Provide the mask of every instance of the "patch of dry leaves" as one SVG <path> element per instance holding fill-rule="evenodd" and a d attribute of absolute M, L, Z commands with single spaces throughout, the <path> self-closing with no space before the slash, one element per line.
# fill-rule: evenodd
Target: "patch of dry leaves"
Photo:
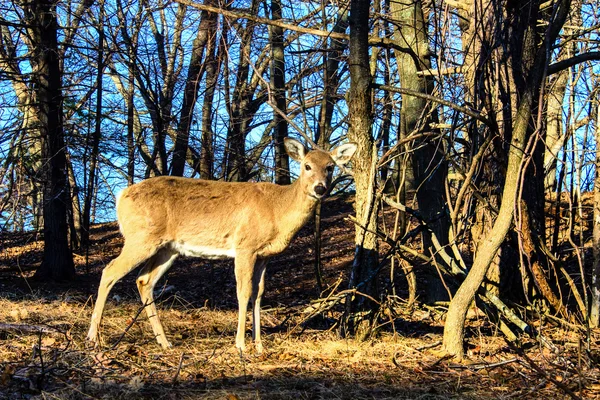
<path fill-rule="evenodd" d="M 597 369 L 600 344 L 600 332 L 590 332 L 596 353 L 586 354 L 582 333 L 548 325 L 539 326 L 555 345 L 557 351 L 552 352 L 532 341 L 522 343 L 523 355 L 509 347 L 481 315 L 473 313 L 467 338 L 469 362 L 458 364 L 444 357 L 440 350 L 443 322 L 442 313 L 430 307 L 407 309 L 399 303 L 393 323 L 385 325 L 376 339 L 364 342 L 339 338 L 326 319 L 303 324 L 307 305 L 316 297 L 311 252 L 311 226 L 305 228 L 288 251 L 271 262 L 264 302 L 264 336 L 265 354 L 257 357 L 252 348 L 241 357 L 234 349 L 236 318 L 235 282 L 230 264 L 185 260 L 176 265 L 158 289 L 162 293 L 157 301 L 162 322 L 174 347 L 166 351 L 157 346 L 138 298 L 133 275 L 116 285 L 108 302 L 101 330 L 105 343 L 95 350 L 85 339 L 101 268 L 119 252 L 122 241 L 113 223 L 94 228 L 95 244 L 88 255 L 77 257 L 79 276 L 77 282 L 60 285 L 33 282 L 28 279 L 39 261 L 41 249 L 39 242 L 27 238 L 19 253 L 19 243 L 5 241 L 0 256 L 0 399 L 39 398 L 76 399 L 197 399 L 450 399 L 543 399 L 568 397 L 556 382 L 581 398 L 600 398 L 600 374 Z M 325 282 L 332 284 L 345 275 L 352 253 L 352 225 L 343 218 L 348 209 L 326 214 L 323 253 Z M 334 321 L 337 312 L 334 308 L 325 316 Z"/>

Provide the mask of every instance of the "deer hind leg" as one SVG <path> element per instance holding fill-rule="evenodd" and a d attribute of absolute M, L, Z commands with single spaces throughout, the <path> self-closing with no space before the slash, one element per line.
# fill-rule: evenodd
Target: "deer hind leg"
<path fill-rule="evenodd" d="M 235 264 L 236 289 L 238 302 L 238 322 L 236 338 L 236 348 L 241 352 L 245 352 L 245 333 L 246 315 L 249 301 L 252 294 L 253 273 L 256 261 L 256 255 L 250 252 L 241 251 L 236 254 Z"/>
<path fill-rule="evenodd" d="M 139 242 L 133 243 L 126 241 L 120 255 L 116 258 L 103 270 L 95 306 L 92 314 L 89 331 L 88 330 L 87 339 L 93 342 L 97 345 L 99 342 L 99 328 L 101 321 L 103 312 L 108 295 L 113 286 L 128 273 L 134 269 L 150 257 L 152 257 L 158 248 L 147 244 L 140 244 Z"/>
<path fill-rule="evenodd" d="M 168 269 L 170 268 L 178 253 L 169 249 L 163 248 L 154 255 L 142 269 L 139 274 L 136 281 L 138 289 L 148 317 L 153 330 L 154 335 L 160 345 L 164 348 L 168 348 L 172 346 L 167 339 L 162 325 L 157 314 L 157 309 L 155 304 L 153 291 L 156 284 Z"/>
<path fill-rule="evenodd" d="M 252 290 L 253 319 L 252 330 L 252 334 L 257 354 L 262 354 L 263 348 L 261 338 L 261 325 L 260 308 L 261 300 L 264 290 L 265 273 L 268 260 L 264 259 L 256 261 L 252 282 L 253 287 Z"/>

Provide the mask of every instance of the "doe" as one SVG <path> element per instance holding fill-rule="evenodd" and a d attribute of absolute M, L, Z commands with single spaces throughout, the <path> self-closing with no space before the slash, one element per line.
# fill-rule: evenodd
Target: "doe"
<path fill-rule="evenodd" d="M 136 283 L 156 339 L 163 348 L 171 347 L 157 314 L 153 296 L 154 287 L 179 254 L 211 259 L 234 258 L 238 308 L 236 347 L 245 352 L 245 328 L 247 308 L 251 299 L 253 308 L 252 333 L 257 354 L 263 351 L 260 333 L 260 303 L 264 288 L 265 269 L 268 259 L 286 249 L 293 237 L 311 216 L 317 203 L 327 194 L 335 164 L 343 165 L 349 162 L 358 147 L 352 143 L 342 145 L 330 152 L 319 150 L 307 151 L 299 141 L 287 138 L 284 143 L 288 154 L 301 164 L 300 176 L 293 184 L 285 186 L 268 183 L 237 183 L 164 176 L 148 179 L 124 189 L 117 201 L 117 215 L 121 232 L 125 239 L 122 251 L 103 271 L 87 339 L 99 343 L 99 327 L 107 297 L 114 284 L 135 268 L 143 264 Z"/>

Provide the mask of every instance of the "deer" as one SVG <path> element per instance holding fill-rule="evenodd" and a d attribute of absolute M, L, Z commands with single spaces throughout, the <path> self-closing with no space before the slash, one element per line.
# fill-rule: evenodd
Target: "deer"
<path fill-rule="evenodd" d="M 265 273 L 268 260 L 286 249 L 295 235 L 312 216 L 316 206 L 328 193 L 335 165 L 344 166 L 350 161 L 357 148 L 355 143 L 342 144 L 329 152 L 319 149 L 307 150 L 303 144 L 293 138 L 284 138 L 284 145 L 288 155 L 300 163 L 300 175 L 290 186 L 264 182 L 230 182 L 167 176 L 149 178 L 124 189 L 116 199 L 117 218 L 124 243 L 121 253 L 103 269 L 87 338 L 97 346 L 100 342 L 99 328 L 108 295 L 114 284 L 134 269 L 141 266 L 136 282 L 139 293 L 157 342 L 165 349 L 171 347 L 158 316 L 154 296 L 154 287 L 179 255 L 210 259 L 233 258 L 238 306 L 238 319 L 235 345 L 240 354 L 246 351 L 245 334 L 248 304 L 252 303 L 252 336 L 257 355 L 263 352 L 260 324 L 260 306 L 265 284 Z"/>

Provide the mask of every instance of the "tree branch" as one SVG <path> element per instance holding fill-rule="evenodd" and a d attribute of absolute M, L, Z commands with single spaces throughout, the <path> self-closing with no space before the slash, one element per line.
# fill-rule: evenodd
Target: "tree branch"
<path fill-rule="evenodd" d="M 336 39 L 341 40 L 349 40 L 349 34 L 304 27 L 286 23 L 281 20 L 273 20 L 261 17 L 251 13 L 247 10 L 233 8 L 225 9 L 197 3 L 192 0 L 175 0 L 175 2 L 200 10 L 216 13 L 230 18 L 239 19 L 245 19 L 262 24 L 279 27 L 287 30 L 314 35 L 319 37 Z M 395 44 L 391 39 L 374 36 L 369 36 L 368 41 L 369 45 L 379 46 L 383 47 L 392 48 L 399 50 L 406 50 Z"/>
<path fill-rule="evenodd" d="M 487 125 L 491 125 L 490 121 L 487 118 L 477 111 L 472 110 L 468 108 L 460 106 L 450 101 L 431 95 L 419 92 L 414 90 L 392 86 L 389 85 L 373 84 L 373 87 L 378 89 L 383 90 L 389 91 L 406 95 L 418 97 L 446 106 L 462 113 L 478 120 L 486 124 Z"/>
<path fill-rule="evenodd" d="M 595 60 L 600 60 L 600 51 L 596 51 L 594 52 L 589 52 L 580 54 L 565 60 L 560 61 L 549 65 L 547 71 L 547 75 L 555 74 L 572 66 L 582 63 L 586 61 Z"/>

